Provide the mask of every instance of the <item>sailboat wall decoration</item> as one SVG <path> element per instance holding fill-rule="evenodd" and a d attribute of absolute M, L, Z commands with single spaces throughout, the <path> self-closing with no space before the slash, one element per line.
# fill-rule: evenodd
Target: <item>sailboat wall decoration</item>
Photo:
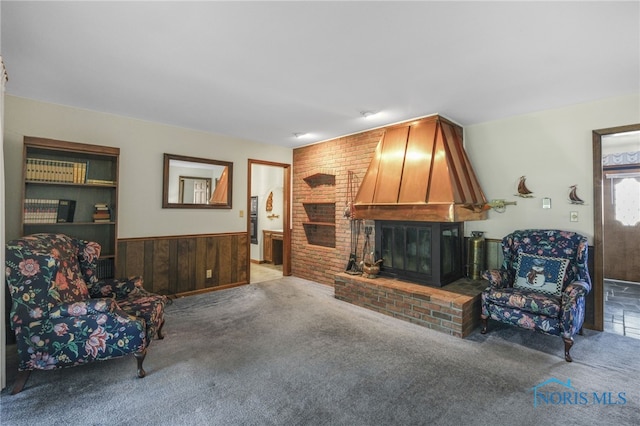
<path fill-rule="evenodd" d="M 518 183 L 517 188 L 517 194 L 514 195 L 524 198 L 532 198 L 533 196 L 533 192 L 527 188 L 526 183 L 526 178 L 525 176 L 521 176 Z"/>
<path fill-rule="evenodd" d="M 572 185 L 571 187 L 570 185 L 569 199 L 571 204 L 582 205 L 584 205 L 584 201 L 578 197 L 577 192 L 577 185 Z"/>

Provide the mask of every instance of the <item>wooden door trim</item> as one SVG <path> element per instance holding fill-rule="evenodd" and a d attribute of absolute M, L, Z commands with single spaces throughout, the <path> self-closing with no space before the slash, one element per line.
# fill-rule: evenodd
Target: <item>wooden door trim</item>
<path fill-rule="evenodd" d="M 640 124 L 629 125 L 595 130 L 592 131 L 593 145 L 593 177 L 594 199 L 594 260 L 593 258 L 594 270 L 592 276 L 592 290 L 594 294 L 594 324 L 585 324 L 585 327 L 600 331 L 604 330 L 604 286 L 603 281 L 604 277 L 603 224 L 603 195 L 602 180 L 603 176 L 602 159 L 602 137 L 607 135 L 635 131 L 640 131 Z"/>
<path fill-rule="evenodd" d="M 251 212 L 251 195 L 252 173 L 252 165 L 261 165 L 278 167 L 282 168 L 284 173 L 283 180 L 283 268 L 283 276 L 291 276 L 291 257 L 291 165 L 286 163 L 282 163 L 253 159 L 248 159 L 247 201 L 247 212 Z M 247 214 L 247 235 L 250 235 L 251 229 L 250 214 Z M 247 237 L 247 252 L 250 259 L 251 254 L 251 239 Z M 251 282 L 250 271 L 251 261 L 247 262 L 247 279 L 249 283 Z"/>

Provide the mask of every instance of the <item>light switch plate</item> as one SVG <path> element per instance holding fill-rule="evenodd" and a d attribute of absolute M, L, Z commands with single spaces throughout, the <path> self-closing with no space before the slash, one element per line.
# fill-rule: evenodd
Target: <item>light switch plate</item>
<path fill-rule="evenodd" d="M 576 211 L 571 211 L 570 214 L 570 221 L 573 222 L 578 222 L 578 212 Z"/>
<path fill-rule="evenodd" d="M 551 207 L 551 199 L 547 197 L 542 199 L 542 208 L 546 209 L 550 209 Z"/>

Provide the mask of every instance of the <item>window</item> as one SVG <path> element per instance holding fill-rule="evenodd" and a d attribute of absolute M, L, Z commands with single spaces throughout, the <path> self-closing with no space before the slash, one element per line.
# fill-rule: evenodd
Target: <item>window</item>
<path fill-rule="evenodd" d="M 615 220 L 617 220 L 626 226 L 635 226 L 640 220 L 640 182 L 638 178 L 626 177 L 619 180 L 614 185 Z"/>

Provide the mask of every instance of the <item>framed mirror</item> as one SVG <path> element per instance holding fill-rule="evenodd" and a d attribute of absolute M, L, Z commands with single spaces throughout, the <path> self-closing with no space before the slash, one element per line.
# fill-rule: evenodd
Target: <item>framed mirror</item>
<path fill-rule="evenodd" d="M 165 153 L 164 158 L 163 187 L 163 208 L 232 209 L 233 162 L 223 161 L 169 154 Z"/>

